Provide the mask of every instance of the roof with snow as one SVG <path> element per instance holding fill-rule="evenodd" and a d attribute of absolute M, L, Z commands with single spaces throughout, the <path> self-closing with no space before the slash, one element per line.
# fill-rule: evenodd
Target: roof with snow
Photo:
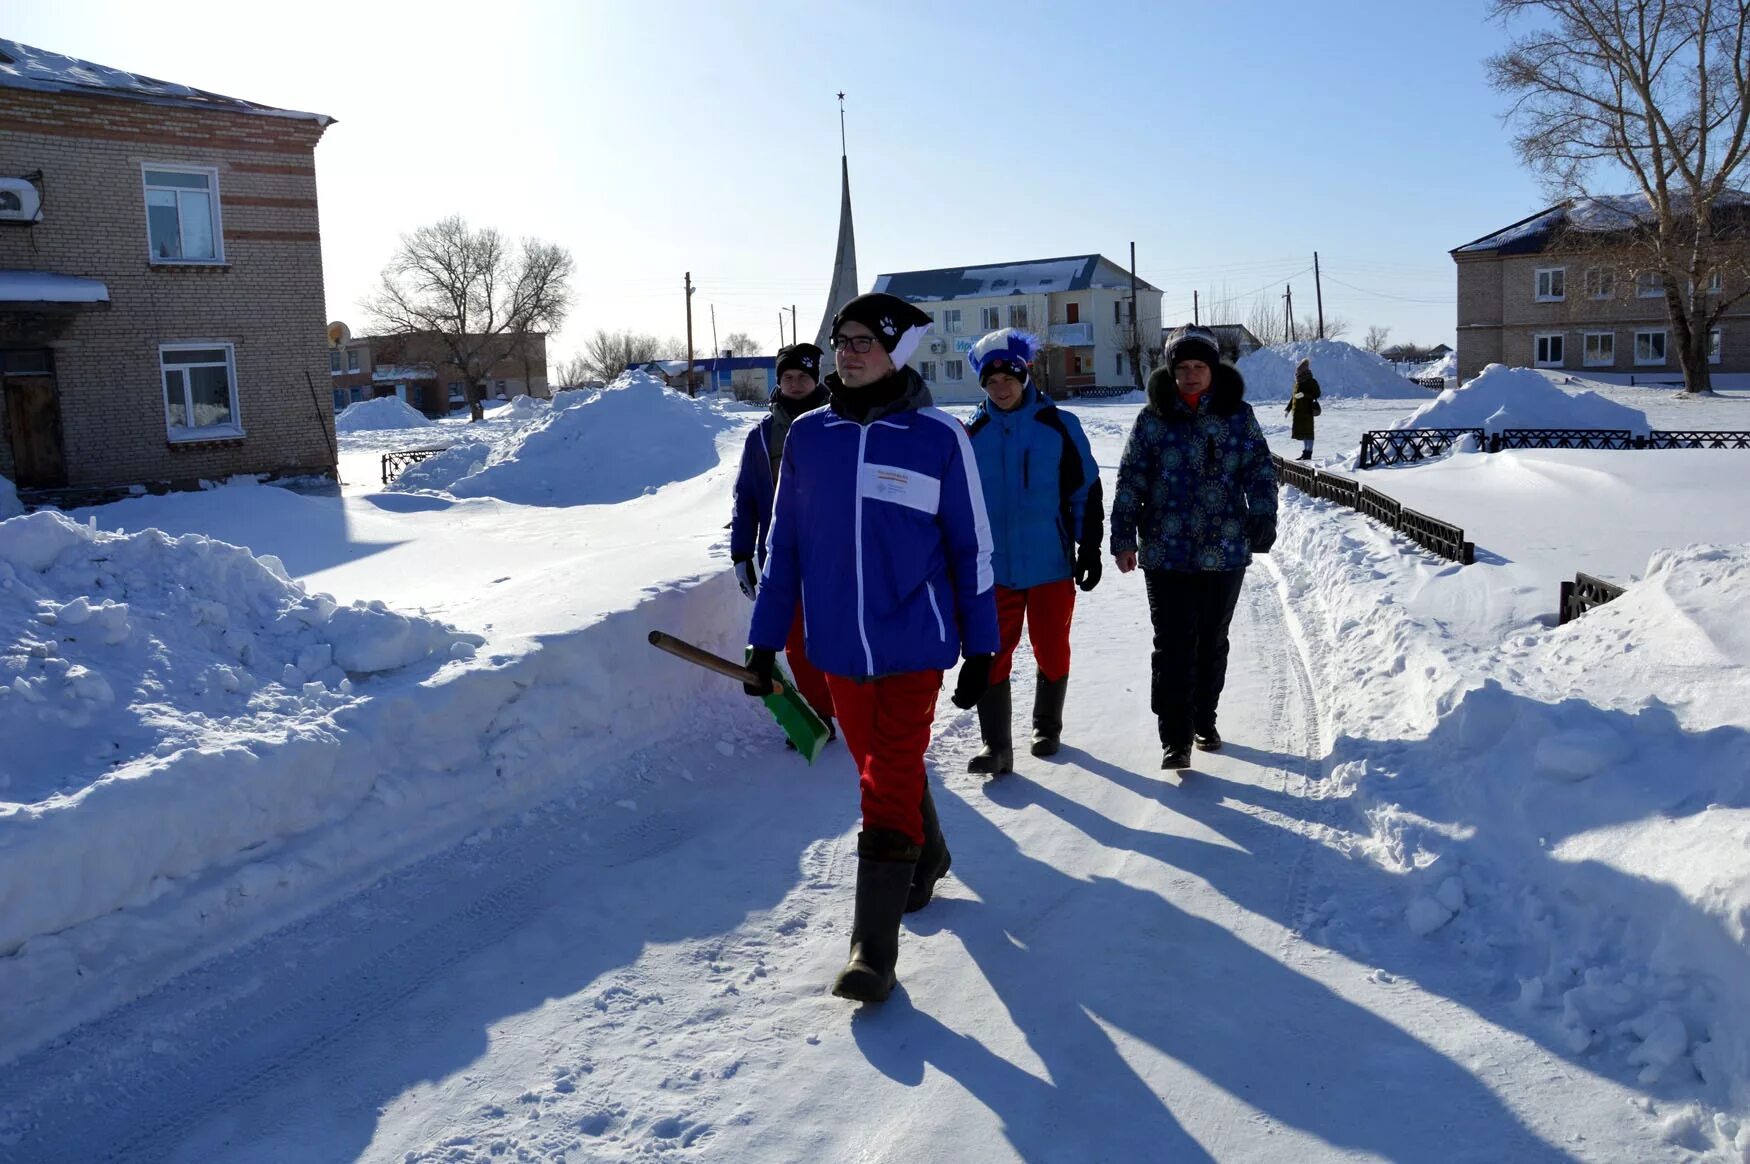
<path fill-rule="evenodd" d="M 1543 251 L 1561 229 L 1595 232 L 1623 231 L 1652 220 L 1648 199 L 1641 194 L 1570 198 L 1480 238 L 1452 249 L 1453 256 L 1482 253 L 1500 255 L 1531 254 Z M 1716 208 L 1750 206 L 1750 195 L 1742 191 L 1727 190 L 1715 204 Z"/>
<path fill-rule="evenodd" d="M 13 40 L 0 39 L 0 87 L 51 93 L 73 93 L 116 97 L 148 103 L 313 121 L 325 127 L 334 120 L 326 115 L 281 109 L 165 81 L 30 46 Z"/>
<path fill-rule="evenodd" d="M 99 280 L 48 272 L 16 270 L 0 270 L 0 303 L 17 303 L 21 304 L 44 303 L 70 304 L 75 303 L 107 303 L 109 299 L 107 286 Z"/>
<path fill-rule="evenodd" d="M 873 291 L 889 293 L 912 302 L 1012 295 L 1030 295 L 1082 290 L 1092 287 L 1130 288 L 1129 271 L 1098 254 L 1090 254 L 1011 263 L 947 268 L 884 274 L 877 276 Z M 1140 278 L 1136 284 L 1139 290 L 1159 291 Z"/>

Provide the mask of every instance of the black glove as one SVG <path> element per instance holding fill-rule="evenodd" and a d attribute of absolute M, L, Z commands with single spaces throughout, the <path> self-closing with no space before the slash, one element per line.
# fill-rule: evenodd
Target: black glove
<path fill-rule="evenodd" d="M 1095 588 L 1101 580 L 1103 569 L 1099 546 L 1096 542 L 1081 548 L 1074 563 L 1073 576 L 1076 585 L 1085 593 Z"/>
<path fill-rule="evenodd" d="M 745 558 L 734 559 L 734 571 L 743 594 L 750 600 L 755 600 L 758 580 L 755 566 L 751 559 Z"/>
<path fill-rule="evenodd" d="M 762 648 L 753 648 L 745 666 L 758 677 L 759 683 L 744 683 L 744 690 L 748 695 L 758 698 L 762 698 L 773 693 L 775 654 L 773 650 Z"/>
<path fill-rule="evenodd" d="M 1247 517 L 1245 525 L 1251 552 L 1255 554 L 1268 553 L 1276 540 L 1277 532 L 1277 523 L 1274 514 L 1258 514 Z"/>
<path fill-rule="evenodd" d="M 955 690 L 951 698 L 953 705 L 963 710 L 973 709 L 989 686 L 989 679 L 993 658 L 992 654 L 978 654 L 966 657 L 960 669 Z"/>

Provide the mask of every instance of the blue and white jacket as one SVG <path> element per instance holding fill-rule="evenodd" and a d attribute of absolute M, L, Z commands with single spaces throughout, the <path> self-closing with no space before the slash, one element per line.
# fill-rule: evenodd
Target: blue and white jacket
<path fill-rule="evenodd" d="M 993 567 L 996 584 L 1009 589 L 1024 589 L 1071 577 L 1077 542 L 1097 554 L 1103 539 L 1104 507 L 1097 467 L 1078 419 L 1043 396 L 1029 383 L 1020 405 L 1007 413 L 985 400 L 967 424 L 981 477 L 994 540 Z"/>
<path fill-rule="evenodd" d="M 808 659 L 828 674 L 857 678 L 952 668 L 963 655 L 994 653 L 999 648 L 989 528 L 976 460 L 961 422 L 935 408 L 918 373 L 903 367 L 885 381 L 855 395 L 888 402 L 862 412 L 833 375 L 827 378 L 833 403 L 796 419 L 785 442 L 762 580 L 757 592 L 749 640 L 754 647 L 782 650 L 798 603 L 802 604 Z"/>
<path fill-rule="evenodd" d="M 767 415 L 748 433 L 733 491 L 733 507 L 731 527 L 731 558 L 735 561 L 753 558 L 758 566 L 763 566 L 776 486 L 772 466 L 774 441 L 783 443 L 794 417 L 816 409 L 827 403 L 827 391 L 819 385 L 814 393 L 800 401 L 787 402 L 775 394 Z M 789 412 L 779 415 L 788 404 Z"/>

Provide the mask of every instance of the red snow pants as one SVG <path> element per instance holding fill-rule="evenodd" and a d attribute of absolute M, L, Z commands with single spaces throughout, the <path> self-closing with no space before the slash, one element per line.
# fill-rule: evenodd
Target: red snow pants
<path fill-rule="evenodd" d="M 785 645 L 786 658 L 797 688 L 809 704 L 824 721 L 834 719 L 834 703 L 824 674 L 808 660 L 805 649 L 804 621 L 801 604 L 799 602 Z"/>
<path fill-rule="evenodd" d="M 990 680 L 993 684 L 1008 680 L 1025 619 L 1039 673 L 1044 679 L 1055 682 L 1068 676 L 1070 668 L 1070 629 L 1075 603 L 1076 590 L 1072 580 L 1068 578 L 1019 590 L 995 587 L 1001 647 L 992 664 Z"/>
<path fill-rule="evenodd" d="M 842 737 L 858 768 L 864 829 L 890 829 L 905 834 L 914 844 L 923 844 L 922 803 L 925 785 L 925 758 L 943 677 L 940 671 L 917 671 L 860 681 L 833 675 L 827 677 Z"/>

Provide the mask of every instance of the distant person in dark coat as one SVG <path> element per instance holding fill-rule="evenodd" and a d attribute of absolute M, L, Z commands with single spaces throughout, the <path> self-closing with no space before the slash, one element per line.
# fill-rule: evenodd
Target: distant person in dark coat
<path fill-rule="evenodd" d="M 1236 368 L 1221 361 L 1215 335 L 1203 327 L 1178 328 L 1165 348 L 1165 364 L 1149 378 L 1146 406 L 1140 411 L 1123 451 L 1111 514 L 1111 551 L 1121 573 L 1143 566 L 1154 636 L 1151 663 L 1151 708 L 1157 717 L 1164 769 L 1189 768 L 1191 743 L 1211 752 L 1222 746 L 1215 720 L 1229 653 L 1228 629 L 1252 554 L 1268 551 L 1275 538 L 1277 504 L 1274 465 L 1252 408 L 1243 400 L 1244 380 Z"/>
<path fill-rule="evenodd" d="M 1284 412 L 1292 414 L 1291 437 L 1303 441 L 1303 450 L 1297 460 L 1312 460 L 1315 432 L 1315 418 L 1321 413 L 1321 407 L 1318 402 L 1321 392 L 1319 384 L 1312 374 L 1309 360 L 1303 358 L 1296 368 L 1294 390 Z"/>

